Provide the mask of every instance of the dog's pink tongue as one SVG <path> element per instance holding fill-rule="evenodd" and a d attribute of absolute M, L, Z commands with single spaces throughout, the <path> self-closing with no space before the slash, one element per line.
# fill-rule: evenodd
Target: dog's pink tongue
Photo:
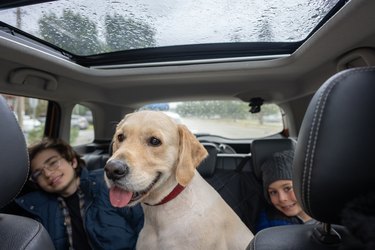
<path fill-rule="evenodd" d="M 109 195 L 112 206 L 117 207 L 122 207 L 126 206 L 129 202 L 133 194 L 132 192 L 129 192 L 117 187 L 112 187 L 111 189 L 110 187 L 110 191 Z"/>

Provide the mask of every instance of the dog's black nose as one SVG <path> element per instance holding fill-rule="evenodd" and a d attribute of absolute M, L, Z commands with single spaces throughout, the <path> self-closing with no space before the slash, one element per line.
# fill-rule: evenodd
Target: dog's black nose
<path fill-rule="evenodd" d="M 115 181 L 120 179 L 128 174 L 129 170 L 128 166 L 122 161 L 118 160 L 112 160 L 108 161 L 104 168 L 107 178 L 108 178 Z"/>

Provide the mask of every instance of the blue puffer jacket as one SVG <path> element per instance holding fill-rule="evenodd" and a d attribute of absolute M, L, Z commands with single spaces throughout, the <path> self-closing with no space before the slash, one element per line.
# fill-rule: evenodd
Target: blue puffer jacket
<path fill-rule="evenodd" d="M 111 205 L 109 199 L 109 192 L 104 180 L 104 173 L 103 169 L 96 170 L 90 172 L 84 168 L 81 174 L 81 182 L 80 187 L 85 196 L 85 209 L 84 226 L 89 238 L 91 247 L 96 250 L 103 249 L 108 250 L 123 249 L 135 249 L 136 242 L 140 231 L 143 226 L 144 221 L 142 207 L 138 205 L 134 207 L 116 208 Z M 16 200 L 17 204 L 30 213 L 34 215 L 36 219 L 42 223 L 49 233 L 57 250 L 64 250 L 68 249 L 68 240 L 64 224 L 64 217 L 58 203 L 57 196 L 40 191 L 25 194 Z"/>
<path fill-rule="evenodd" d="M 303 222 L 301 221 L 296 217 L 287 218 L 285 215 L 285 218 L 277 217 L 273 216 L 269 216 L 267 212 L 265 211 L 261 211 L 259 215 L 256 227 L 256 233 L 263 229 L 270 227 L 286 225 L 297 224 L 303 224 Z"/>

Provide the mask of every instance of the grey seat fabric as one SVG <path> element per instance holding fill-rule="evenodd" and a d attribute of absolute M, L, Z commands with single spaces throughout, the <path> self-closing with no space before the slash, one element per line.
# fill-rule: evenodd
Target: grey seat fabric
<path fill-rule="evenodd" d="M 0 95 L 0 169 L 2 174 L 0 176 L 0 208 L 2 208 L 14 199 L 21 190 L 27 178 L 29 169 L 29 163 L 27 150 L 24 136 L 19 126 L 13 113 L 9 108 L 4 98 Z M 13 215 L 0 213 L 0 249 L 25 249 L 29 250 L 34 249 L 55 249 L 48 233 L 40 223 L 34 220 L 24 217 Z"/>
<path fill-rule="evenodd" d="M 375 68 L 370 67 L 347 70 L 337 74 L 325 82 L 316 93 L 310 103 L 305 115 L 298 138 L 293 166 L 293 184 L 296 195 L 302 207 L 308 214 L 322 223 L 318 225 L 296 225 L 265 229 L 255 236 L 248 248 L 260 250 L 265 249 L 338 249 L 343 248 L 348 249 L 347 242 L 353 235 L 353 231 L 349 232 L 343 225 L 343 212 L 351 202 L 357 198 L 375 192 L 373 183 L 375 176 L 375 143 L 375 118 L 372 114 L 372 110 L 375 105 Z"/>

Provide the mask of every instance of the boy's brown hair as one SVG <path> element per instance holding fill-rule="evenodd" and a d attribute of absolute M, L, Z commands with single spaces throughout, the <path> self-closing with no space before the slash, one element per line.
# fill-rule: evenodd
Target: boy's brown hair
<path fill-rule="evenodd" d="M 52 149 L 58 152 L 63 158 L 69 162 L 72 162 L 74 158 L 77 162 L 77 168 L 75 168 L 75 173 L 76 171 L 77 176 L 79 176 L 83 167 L 85 166 L 85 162 L 84 161 L 78 153 L 67 143 L 61 139 L 55 138 L 46 138 L 48 137 L 44 138 L 39 142 L 32 145 L 28 147 L 28 150 L 30 162 L 34 159 L 36 155 L 43 151 L 48 149 Z"/>

